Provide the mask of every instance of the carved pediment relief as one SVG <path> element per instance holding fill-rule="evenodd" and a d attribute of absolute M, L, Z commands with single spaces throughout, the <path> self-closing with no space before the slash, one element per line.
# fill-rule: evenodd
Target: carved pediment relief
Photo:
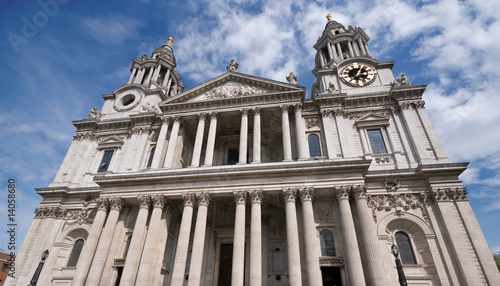
<path fill-rule="evenodd" d="M 190 100 L 191 101 L 199 101 L 215 99 L 220 99 L 236 97 L 242 97 L 256 95 L 265 94 L 274 92 L 274 90 L 261 87 L 254 86 L 247 84 L 236 82 L 227 82 L 227 83 L 209 90 L 202 94 Z"/>

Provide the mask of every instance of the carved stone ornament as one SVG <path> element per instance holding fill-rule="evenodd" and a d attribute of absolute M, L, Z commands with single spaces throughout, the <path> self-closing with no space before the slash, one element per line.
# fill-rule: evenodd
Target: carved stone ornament
<path fill-rule="evenodd" d="M 151 197 L 154 209 L 155 208 L 159 208 L 163 209 L 163 208 L 165 205 L 166 201 L 165 196 L 158 194 Z"/>
<path fill-rule="evenodd" d="M 374 158 L 376 162 L 376 163 L 380 164 L 381 163 L 387 163 L 391 162 L 391 158 L 389 156 L 385 156 L 383 157 L 376 157 Z"/>
<path fill-rule="evenodd" d="M 331 117 L 333 115 L 333 111 L 329 109 L 325 109 L 321 110 L 321 113 L 322 117 Z"/>
<path fill-rule="evenodd" d="M 234 193 L 233 191 L 235 203 L 238 204 L 245 204 L 247 196 L 247 192 L 245 191 L 235 191 Z"/>
<path fill-rule="evenodd" d="M 353 120 L 358 119 L 369 114 L 372 114 L 376 116 L 386 116 L 390 115 L 390 110 L 384 109 L 386 110 L 377 110 L 376 112 L 370 111 L 344 111 L 343 115 L 344 117 L 345 118 Z"/>
<path fill-rule="evenodd" d="M 202 100 L 219 99 L 229 98 L 236 97 L 241 97 L 255 95 L 266 94 L 271 92 L 270 90 L 236 82 L 229 82 L 221 86 L 216 87 L 208 91 L 200 97 Z"/>
<path fill-rule="evenodd" d="M 411 100 L 409 101 L 404 101 L 398 102 L 399 109 L 402 110 L 409 110 L 413 106 L 418 109 L 420 109 L 424 108 L 425 104 L 425 101 L 421 100 Z"/>
<path fill-rule="evenodd" d="M 261 108 L 259 107 L 254 108 L 252 109 L 255 116 L 256 115 L 260 115 L 261 113 Z"/>
<path fill-rule="evenodd" d="M 132 134 L 149 134 L 151 130 L 151 126 L 136 126 L 132 128 Z"/>
<path fill-rule="evenodd" d="M 148 102 L 147 102 L 143 104 L 141 110 L 144 112 L 151 112 L 160 113 L 160 112 L 159 108 L 155 105 L 152 105 Z"/>
<path fill-rule="evenodd" d="M 305 201 L 312 201 L 314 194 L 314 188 L 312 187 L 308 187 L 304 188 L 300 188 L 299 190 L 300 198 L 302 203 Z"/>
<path fill-rule="evenodd" d="M 98 109 L 97 111 L 97 107 L 93 107 L 90 112 L 88 116 L 89 118 L 93 118 L 97 120 L 99 120 L 102 114 L 101 113 Z"/>
<path fill-rule="evenodd" d="M 403 72 L 401 75 L 401 78 L 396 80 L 398 84 L 398 85 L 403 86 L 407 86 L 412 84 L 408 81 L 408 80 L 405 74 Z"/>
<path fill-rule="evenodd" d="M 98 136 L 91 131 L 87 131 L 85 132 L 79 132 L 75 133 L 73 137 L 75 141 L 76 140 L 81 141 L 86 139 L 87 140 L 92 141 L 97 140 Z"/>
<path fill-rule="evenodd" d="M 85 208 L 74 209 L 62 208 L 58 206 L 54 207 L 40 207 L 35 209 L 35 218 L 40 219 L 48 218 L 61 219 L 65 221 L 63 227 L 63 229 L 76 224 L 82 225 L 83 223 L 92 224 L 94 217 L 95 217 L 96 209 L 91 209 L 84 207 Z"/>
<path fill-rule="evenodd" d="M 384 187 L 387 191 L 391 192 L 395 192 L 401 187 L 401 183 L 400 181 L 390 180 L 384 180 L 386 181 L 382 182 L 382 187 Z"/>
<path fill-rule="evenodd" d="M 335 85 L 331 82 L 330 81 L 329 86 L 326 90 L 327 93 L 332 94 L 336 91 L 336 89 Z"/>
<path fill-rule="evenodd" d="M 184 203 L 184 207 L 188 206 L 192 206 L 194 205 L 195 195 L 191 193 L 187 194 L 183 194 L 182 197 Z"/>
<path fill-rule="evenodd" d="M 115 210 L 121 211 L 122 207 L 124 206 L 124 202 L 122 198 L 118 197 L 114 197 L 116 198 L 111 198 L 109 199 L 109 203 L 110 209 Z"/>
<path fill-rule="evenodd" d="M 314 127 L 317 127 L 318 125 L 318 119 L 316 118 L 308 118 L 305 120 L 306 126 L 309 130 L 310 129 Z"/>
<path fill-rule="evenodd" d="M 467 188 L 463 187 L 465 188 L 446 188 L 434 190 L 430 193 L 431 197 L 436 201 L 448 201 L 452 200 L 459 201 L 464 201 L 468 200 L 467 195 L 468 193 Z"/>
<path fill-rule="evenodd" d="M 330 217 L 330 212 L 320 208 L 318 208 L 316 212 L 317 217 L 320 222 L 328 222 Z"/>
<path fill-rule="evenodd" d="M 144 195 L 142 196 L 138 196 L 139 206 L 141 208 L 149 208 L 151 204 L 151 197 L 149 196 Z"/>
<path fill-rule="evenodd" d="M 368 205 L 372 210 L 374 220 L 377 221 L 377 212 L 384 211 L 388 212 L 395 208 L 397 214 L 402 215 L 402 210 L 407 211 L 411 209 L 420 209 L 425 220 L 427 220 L 426 212 L 424 208 L 423 198 L 420 194 L 408 193 L 403 194 L 394 194 L 372 195 L 368 195 Z"/>
<path fill-rule="evenodd" d="M 289 83 L 290 84 L 294 85 L 298 85 L 298 80 L 297 76 L 292 73 L 294 72 L 291 72 L 286 78 Z"/>
<path fill-rule="evenodd" d="M 230 63 L 227 67 L 227 72 L 238 72 L 238 65 L 239 67 L 238 63 L 235 62 L 233 58 Z"/>
<path fill-rule="evenodd" d="M 334 193 L 336 197 L 337 200 L 345 199 L 349 199 L 349 195 L 351 188 L 351 186 L 340 186 L 338 187 L 334 187 Z"/>

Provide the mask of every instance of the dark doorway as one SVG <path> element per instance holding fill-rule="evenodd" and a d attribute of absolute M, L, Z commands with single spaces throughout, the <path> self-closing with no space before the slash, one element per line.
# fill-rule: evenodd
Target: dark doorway
<path fill-rule="evenodd" d="M 239 149 L 229 149 L 228 152 L 228 165 L 234 165 L 238 163 L 239 161 Z"/>
<path fill-rule="evenodd" d="M 322 276 L 323 284 L 325 286 L 342 286 L 341 272 L 339 267 L 321 267 Z"/>
<path fill-rule="evenodd" d="M 218 282 L 218 286 L 230 286 L 231 284 L 232 267 L 233 249 L 233 244 L 221 244 L 220 246 L 219 269 Z"/>

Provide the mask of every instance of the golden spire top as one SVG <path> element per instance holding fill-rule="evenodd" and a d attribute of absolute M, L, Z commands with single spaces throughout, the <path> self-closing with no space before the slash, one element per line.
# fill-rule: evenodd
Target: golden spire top
<path fill-rule="evenodd" d="M 174 38 L 170 37 L 169 36 L 167 44 L 171 46 L 172 46 L 173 40 L 173 39 Z"/>
<path fill-rule="evenodd" d="M 329 13 L 326 17 L 327 21 L 332 21 L 332 15 L 330 14 Z"/>

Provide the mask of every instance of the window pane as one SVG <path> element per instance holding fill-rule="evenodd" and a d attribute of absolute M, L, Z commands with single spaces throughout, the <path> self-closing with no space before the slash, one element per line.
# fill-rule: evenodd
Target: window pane
<path fill-rule="evenodd" d="M 373 130 L 367 130 L 367 132 L 373 154 L 386 154 L 387 150 L 384 142 L 382 134 L 380 129 L 375 129 Z"/>
<path fill-rule="evenodd" d="M 151 150 L 150 153 L 149 159 L 148 161 L 147 168 L 150 168 L 152 163 L 156 147 L 155 145 Z"/>
<path fill-rule="evenodd" d="M 99 166 L 98 172 L 105 172 L 107 171 L 112 157 L 114 152 L 114 150 L 107 150 L 109 151 L 105 151 L 105 152 L 102 159 L 101 163 Z"/>
<path fill-rule="evenodd" d="M 78 260 L 82 250 L 84 244 L 84 240 L 82 239 L 78 239 L 74 244 L 70 257 L 67 264 L 67 267 L 76 267 Z"/>
<path fill-rule="evenodd" d="M 409 237 L 406 233 L 402 232 L 397 232 L 395 235 L 397 244 L 401 258 L 402 263 L 405 264 L 416 264 L 416 260 L 411 246 L 411 242 Z"/>
<path fill-rule="evenodd" d="M 322 256 L 336 256 L 336 253 L 335 248 L 333 235 L 331 231 L 325 229 L 320 231 L 320 238 L 321 250 Z"/>
<path fill-rule="evenodd" d="M 124 256 L 122 257 L 126 258 L 127 256 L 131 241 L 132 237 L 133 236 L 129 236 L 127 240 L 124 252 Z"/>
<path fill-rule="evenodd" d="M 310 136 L 309 134 L 308 141 L 309 145 L 310 157 L 321 157 L 321 152 L 319 138 L 316 134 L 311 134 Z"/>

